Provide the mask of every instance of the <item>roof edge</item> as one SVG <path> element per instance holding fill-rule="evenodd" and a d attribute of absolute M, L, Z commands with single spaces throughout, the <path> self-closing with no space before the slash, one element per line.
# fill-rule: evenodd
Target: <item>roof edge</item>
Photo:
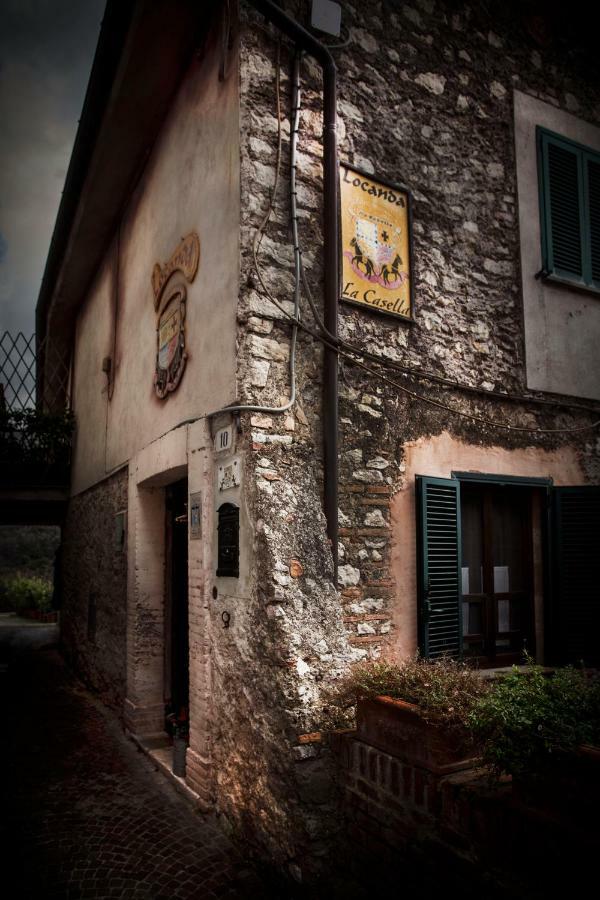
<path fill-rule="evenodd" d="M 36 331 L 38 342 L 42 341 L 46 332 L 47 317 L 69 238 L 76 215 L 80 196 L 108 103 L 123 51 L 133 18 L 136 0 L 107 0 L 84 101 L 50 245 L 35 311 Z"/>

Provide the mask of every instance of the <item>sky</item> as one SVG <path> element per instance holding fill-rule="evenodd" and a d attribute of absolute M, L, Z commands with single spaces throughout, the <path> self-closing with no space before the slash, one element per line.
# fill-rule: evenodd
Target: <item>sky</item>
<path fill-rule="evenodd" d="M 35 307 L 90 71 L 104 8 L 104 0 L 0 0 L 0 336 L 4 331 L 33 333 Z"/>

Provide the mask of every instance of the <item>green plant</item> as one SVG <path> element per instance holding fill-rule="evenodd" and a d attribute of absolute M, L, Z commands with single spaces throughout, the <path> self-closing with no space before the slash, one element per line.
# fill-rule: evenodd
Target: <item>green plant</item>
<path fill-rule="evenodd" d="M 415 656 L 400 664 L 381 661 L 357 664 L 328 694 L 324 713 L 332 720 L 351 725 L 355 704 L 360 697 L 387 696 L 417 705 L 426 720 L 442 724 L 451 729 L 466 730 L 469 715 L 475 704 L 488 691 L 488 684 L 473 670 L 461 663 L 448 658 L 431 661 Z"/>
<path fill-rule="evenodd" d="M 35 409 L 0 411 L 0 462 L 4 465 L 28 464 L 48 468 L 68 465 L 75 421 L 73 414 L 69 411 L 56 414 L 43 413 Z"/>
<path fill-rule="evenodd" d="M 34 609 L 44 613 L 51 611 L 53 589 L 51 583 L 41 578 L 18 575 L 4 581 L 4 594 L 6 604 L 17 612 L 27 609 Z"/>
<path fill-rule="evenodd" d="M 506 773 L 517 776 L 540 774 L 575 750 L 582 743 L 594 742 L 600 738 L 600 684 L 586 676 L 582 671 L 569 667 L 559 669 L 549 675 L 529 658 L 526 671 L 513 667 L 511 672 L 495 681 L 491 690 L 481 696 L 468 717 L 468 724 L 476 738 L 483 745 L 483 758 L 497 774 Z"/>

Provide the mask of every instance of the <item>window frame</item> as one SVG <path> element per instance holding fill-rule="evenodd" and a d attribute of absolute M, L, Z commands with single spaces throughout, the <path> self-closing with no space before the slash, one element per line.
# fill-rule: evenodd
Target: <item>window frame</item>
<path fill-rule="evenodd" d="M 449 478 L 416 474 L 417 562 L 418 638 L 420 651 L 425 658 L 436 658 L 446 652 L 437 647 L 432 653 L 429 630 L 433 612 L 430 600 L 430 571 L 429 558 L 430 548 L 428 538 L 427 521 L 429 513 L 428 504 L 428 487 L 449 489 L 455 484 L 456 498 L 455 506 L 456 512 L 455 530 L 456 550 L 456 581 L 457 599 L 456 621 L 458 628 L 458 644 L 453 654 L 449 646 L 447 652 L 462 660 L 464 646 L 462 624 L 462 579 L 461 575 L 462 555 L 461 491 L 462 485 L 473 487 L 519 487 L 529 490 L 540 490 L 548 496 L 553 486 L 552 477 L 512 476 L 474 472 L 461 472 L 452 470 Z M 534 646 L 536 630 L 533 593 L 531 589 L 532 617 L 531 636 Z M 545 550 L 546 540 L 542 524 L 542 553 L 545 561 L 547 557 Z M 450 607 L 446 600 L 444 618 L 448 618 L 447 611 Z M 446 565 L 446 576 L 450 574 L 451 565 Z M 439 636 L 436 631 L 434 638 L 439 645 Z M 433 508 L 433 516 L 438 515 Z M 544 583 L 547 578 L 544 571 Z M 545 621 L 542 626 L 545 632 Z"/>
<path fill-rule="evenodd" d="M 600 166 L 600 152 L 539 125 L 536 128 L 536 142 L 542 266 L 539 274 L 544 280 L 588 292 L 600 294 L 600 280 L 594 280 L 592 266 L 592 241 L 590 207 L 590 194 L 587 161 L 591 160 Z M 550 204 L 550 181 L 548 157 L 548 148 L 551 144 L 576 155 L 577 161 L 577 186 L 578 190 L 581 276 L 555 265 Z"/>
<path fill-rule="evenodd" d="M 546 483 L 542 480 L 534 483 L 527 479 L 516 481 L 504 478 L 492 478 L 484 479 L 466 478 L 460 480 L 461 510 L 466 499 L 465 490 L 480 499 L 482 517 L 481 522 L 482 582 L 480 591 L 464 593 L 461 586 L 459 603 L 478 603 L 481 607 L 482 632 L 478 634 L 462 633 L 462 657 L 483 668 L 492 668 L 514 664 L 522 661 L 523 649 L 499 646 L 497 641 L 516 638 L 522 640 L 529 653 L 535 655 L 536 639 L 534 573 L 533 524 L 533 491 L 543 489 Z M 493 584 L 493 535 L 497 526 L 497 509 L 495 501 L 501 488 L 517 489 L 522 505 L 523 517 L 520 524 L 522 529 L 521 554 L 523 582 L 520 588 L 497 592 Z M 498 629 L 498 603 L 503 599 L 522 607 L 522 627 L 503 632 Z M 482 653 L 466 652 L 467 646 L 483 642 Z M 461 567 L 464 562 L 465 525 L 461 522 L 462 542 Z"/>
<path fill-rule="evenodd" d="M 435 659 L 448 653 L 455 658 L 462 658 L 462 576 L 461 481 L 467 486 L 506 485 L 540 492 L 539 522 L 541 545 L 541 563 L 535 575 L 542 597 L 542 607 L 536 607 L 533 595 L 533 636 L 541 638 L 545 664 L 582 663 L 600 666 L 600 645 L 596 639 L 600 628 L 600 592 L 596 571 L 596 554 L 600 532 L 600 484 L 555 485 L 550 477 L 523 477 L 452 471 L 450 478 L 415 474 L 417 585 L 417 617 L 419 649 L 425 658 Z M 461 638 L 452 646 L 439 646 L 448 618 L 453 616 L 454 630 Z M 449 490 L 446 496 L 429 496 L 429 488 Z M 433 621 L 441 606 L 444 621 L 441 625 Z M 448 592 L 456 585 L 455 608 Z M 435 643 L 430 653 L 430 625 Z M 579 606 L 570 615 L 574 597 Z M 434 530 L 429 536 L 428 521 Z M 429 596 L 430 587 L 438 596 Z M 437 559 L 432 558 L 431 549 L 437 554 Z M 454 508 L 454 518 L 447 516 Z M 429 566 L 433 559 L 435 571 Z M 582 567 L 582 547 L 585 563 Z M 581 627 L 582 615 L 586 624 Z"/>

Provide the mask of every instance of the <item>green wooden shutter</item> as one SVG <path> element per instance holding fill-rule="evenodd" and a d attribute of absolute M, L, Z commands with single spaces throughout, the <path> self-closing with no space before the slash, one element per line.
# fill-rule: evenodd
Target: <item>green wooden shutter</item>
<path fill-rule="evenodd" d="M 544 274 L 600 289 L 600 154 L 572 141 L 537 127 L 541 233 L 542 239 L 542 268 Z"/>
<path fill-rule="evenodd" d="M 452 479 L 443 479 L 417 476 L 417 521 L 419 633 L 421 654 L 430 658 L 437 658 L 446 655 L 456 658 L 462 653 L 462 616 L 460 586 L 461 545 L 460 536 L 460 504 L 459 481 Z"/>
<path fill-rule="evenodd" d="M 582 659 L 586 665 L 600 664 L 600 580 L 598 576 L 598 556 L 600 552 L 600 486 L 562 487 L 553 489 L 552 517 L 552 575 L 552 635 L 553 656 L 557 662 L 578 662 Z"/>
<path fill-rule="evenodd" d="M 574 146 L 538 128 L 540 176 L 541 215 L 544 269 L 559 276 L 583 280 L 584 269 L 583 257 L 584 213 L 581 152 Z"/>
<path fill-rule="evenodd" d="M 595 159 L 587 155 L 586 160 L 587 189 L 588 205 L 588 217 L 589 225 L 591 278 L 595 285 L 600 287 L 600 159 Z"/>

